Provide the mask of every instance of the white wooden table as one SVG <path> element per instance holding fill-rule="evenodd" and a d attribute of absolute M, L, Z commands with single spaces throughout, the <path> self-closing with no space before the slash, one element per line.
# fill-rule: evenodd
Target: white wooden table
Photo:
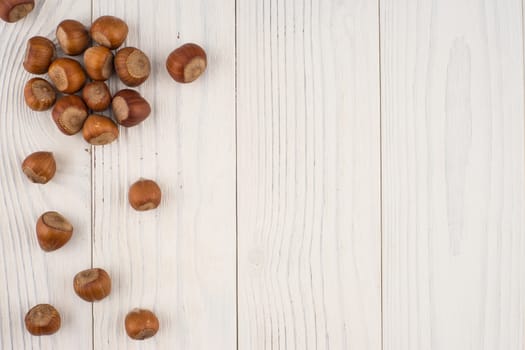
<path fill-rule="evenodd" d="M 525 166 L 523 5 L 521 0 L 159 0 L 151 2 L 134 0 L 91 1 L 37 0 L 37 8 L 25 19 L 15 24 L 0 23 L 0 349 L 196 349 L 519 350 L 525 349 Z M 31 112 L 24 104 L 22 89 L 30 75 L 21 68 L 27 38 L 38 34 L 54 39 L 55 26 L 69 17 L 87 23 L 104 14 L 118 15 L 130 25 L 126 45 L 140 47 L 153 61 L 153 75 L 138 89 L 151 103 L 154 115 L 138 127 L 122 129 L 119 141 L 106 147 L 90 147 L 80 136 L 66 137 L 57 130 L 48 113 Z M 163 65 L 169 52 L 184 42 L 197 42 L 207 49 L 210 66 L 203 77 L 191 85 L 172 82 Z M 38 246 L 33 228 L 39 214 L 56 209 L 71 220 L 76 229 L 72 240 L 59 251 L 44 253 Z M 113 277 L 113 292 L 106 300 L 90 305 L 73 294 L 72 279 L 76 272 L 93 266 L 105 268 Z M 57 335 L 32 338 L 24 329 L 23 316 L 36 303 L 53 303 L 63 315 L 63 326 Z M 123 328 L 124 315 L 133 307 L 151 308 L 158 314 L 162 328 L 154 338 L 143 342 L 129 341 Z M 53 151 L 59 165 L 56 177 L 45 186 L 30 184 L 19 168 L 23 157 L 37 150 Z M 127 203 L 127 187 L 141 176 L 157 180 L 165 195 L 159 210 L 137 213 Z M 110 84 L 113 92 L 124 86 L 115 80 Z"/>

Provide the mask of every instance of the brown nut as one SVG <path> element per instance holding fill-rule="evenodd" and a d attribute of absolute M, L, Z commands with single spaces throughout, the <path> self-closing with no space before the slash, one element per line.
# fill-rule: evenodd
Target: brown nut
<path fill-rule="evenodd" d="M 187 43 L 173 51 L 168 57 L 166 63 L 166 67 L 169 73 L 174 80 L 180 83 L 189 83 L 197 79 L 205 70 L 207 66 L 207 57 L 205 51 L 198 45 L 191 43 Z"/>
<path fill-rule="evenodd" d="M 32 11 L 34 7 L 34 0 L 0 0 L 0 18 L 5 21 L 11 23 L 15 22 L 25 17 L 28 13 Z"/>
<path fill-rule="evenodd" d="M 52 114 L 53 119 L 60 131 L 67 135 L 73 135 L 77 133 L 81 130 L 88 115 L 88 110 L 82 99 L 74 94 L 69 96 L 64 96 L 58 100 L 53 109 Z"/>
<path fill-rule="evenodd" d="M 111 281 L 110 277 L 106 271 L 100 268 L 94 268 L 79 272 L 75 275 L 73 284 L 75 292 L 82 299 L 89 302 L 100 301 L 109 295 L 111 291 Z"/>
<path fill-rule="evenodd" d="M 69 94 L 73 94 L 81 89 L 85 83 L 86 79 L 86 76 L 79 62 L 69 58 L 58 58 L 50 65 L 48 73 L 51 79 L 55 85 L 58 91 Z"/>
<path fill-rule="evenodd" d="M 38 151 L 40 152 L 35 152 L 26 157 L 22 164 L 22 169 L 25 175 L 34 183 L 44 184 L 48 182 L 52 179 L 55 174 L 56 170 L 56 163 L 52 153 L 50 152 Z"/>
<path fill-rule="evenodd" d="M 51 79 L 55 85 L 58 91 L 69 94 L 72 94 L 80 90 L 84 85 L 86 81 L 86 76 L 79 62 L 69 58 L 58 58 L 50 65 L 48 73 Z"/>
<path fill-rule="evenodd" d="M 84 54 L 84 62 L 86 71 L 89 76 L 92 80 L 99 81 L 104 81 L 109 79 L 113 71 L 113 55 L 111 51 L 107 48 L 103 46 L 96 46 L 87 49 Z"/>
<path fill-rule="evenodd" d="M 39 78 L 33 78 L 27 82 L 24 88 L 24 96 L 26 104 L 33 110 L 38 111 L 43 111 L 47 110 L 52 107 L 56 100 L 56 92 L 53 86 L 47 81 L 43 79 Z"/>
<path fill-rule="evenodd" d="M 145 179 L 140 179 L 131 186 L 128 193 L 128 199 L 130 204 L 135 210 L 140 211 L 144 211 L 157 208 L 161 201 L 161 190 L 155 181 Z"/>
<path fill-rule="evenodd" d="M 114 97 L 112 103 L 112 107 L 113 113 L 118 123 L 126 127 L 134 126 L 140 123 L 150 115 L 151 109 L 149 103 L 136 91 L 128 89 L 125 89 L 118 92 Z"/>
<path fill-rule="evenodd" d="M 23 65 L 27 72 L 34 74 L 45 74 L 56 57 L 56 50 L 54 44 L 49 39 L 39 36 L 35 36 L 28 40 L 25 53 Z"/>
<path fill-rule="evenodd" d="M 91 36 L 97 43 L 110 49 L 115 49 L 122 45 L 126 38 L 128 33 L 128 27 L 126 23 L 122 20 L 116 17 L 112 16 L 102 16 L 95 20 L 92 25 L 90 31 Z"/>
<path fill-rule="evenodd" d="M 68 220 L 58 213 L 53 211 L 49 211 L 41 215 L 36 224 L 36 231 L 38 242 L 42 250 L 49 252 L 59 249 L 69 241 L 73 232 L 73 227 Z"/>
<path fill-rule="evenodd" d="M 46 304 L 38 304 L 32 308 L 28 311 L 25 317 L 25 326 L 29 333 L 36 336 L 49 335 L 56 333 L 60 329 L 61 323 L 61 318 L 59 313 L 52 305 Z"/>
<path fill-rule="evenodd" d="M 105 110 L 110 106 L 111 102 L 111 96 L 110 91 L 108 87 L 104 82 L 100 81 L 96 81 L 89 83 L 83 88 L 82 93 L 82 97 L 87 106 L 94 111 L 101 111 Z"/>
<path fill-rule="evenodd" d="M 138 49 L 133 47 L 127 47 L 118 51 L 115 57 L 114 63 L 116 72 L 122 82 L 128 86 L 134 87 L 141 84 L 149 77 L 151 70 L 150 62 L 145 53 Z"/>
<path fill-rule="evenodd" d="M 88 117 L 85 122 L 83 128 L 83 136 L 85 140 L 89 143 L 93 145 L 105 145 L 110 143 L 114 141 L 118 138 L 119 132 L 117 125 L 109 118 L 104 116 L 100 115 L 93 114 Z"/>
<path fill-rule="evenodd" d="M 90 38 L 87 30 L 83 24 L 75 20 L 64 20 L 57 26 L 56 35 L 59 44 L 65 54 L 74 56 L 80 54 L 86 50 L 89 45 Z"/>
<path fill-rule="evenodd" d="M 159 328 L 159 320 L 153 312 L 149 310 L 136 308 L 128 313 L 125 319 L 125 326 L 126 332 L 130 338 L 137 340 L 143 340 L 154 336 L 158 332 Z"/>

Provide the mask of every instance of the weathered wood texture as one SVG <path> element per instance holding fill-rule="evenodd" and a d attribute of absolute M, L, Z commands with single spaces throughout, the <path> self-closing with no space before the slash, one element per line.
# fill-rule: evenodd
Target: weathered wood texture
<path fill-rule="evenodd" d="M 91 266 L 91 161 L 90 148 L 80 136 L 66 137 L 57 129 L 51 118 L 51 112 L 34 112 L 25 105 L 23 97 L 24 84 L 33 76 L 25 71 L 22 65 L 27 41 L 32 36 L 39 35 L 54 39 L 56 25 L 64 18 L 74 18 L 87 24 L 91 22 L 90 2 L 72 2 L 50 0 L 38 3 L 35 10 L 24 20 L 15 24 L 0 23 L 0 197 L 0 349 L 92 349 L 92 307 L 74 294 L 72 283 L 75 273 Z M 69 243 L 60 250 L 48 253 L 41 251 L 36 238 L 35 227 L 38 218 L 43 212 L 57 210 L 70 220 L 74 227 L 74 234 Z M 46 337 L 32 337 L 24 328 L 24 316 L 31 307 L 40 303 L 51 303 L 62 313 L 63 326 L 56 336 Z M 57 174 L 47 185 L 32 184 L 21 171 L 22 160 L 31 153 L 40 150 L 53 151 L 57 164 Z"/>
<path fill-rule="evenodd" d="M 381 348 L 380 245 L 380 151 L 378 3 L 357 1 L 271 1 L 240 1 L 237 6 L 238 152 L 239 349 L 351 349 L 376 350 Z"/>
<path fill-rule="evenodd" d="M 523 4 L 518 0 L 417 1 L 413 0 L 289 0 L 229 0 L 89 1 L 41 0 L 27 19 L 15 24 L 0 23 L 0 281 L 0 349 L 220 349 L 499 350 L 525 349 L 525 170 Z M 130 33 L 125 45 L 141 48 L 152 59 L 152 76 L 138 89 L 152 105 L 153 115 L 141 125 L 121 131 L 120 140 L 106 147 L 90 147 L 78 136 L 66 137 L 56 130 L 48 112 L 35 113 L 24 105 L 22 88 L 31 75 L 21 68 L 27 38 L 39 34 L 53 39 L 56 25 L 67 17 L 89 24 L 93 18 L 106 14 L 119 16 L 129 23 Z M 209 67 L 203 78 L 186 86 L 173 82 L 163 67 L 169 51 L 186 42 L 198 42 L 208 51 Z M 48 209 L 62 212 L 76 226 L 72 241 L 59 251 L 44 254 L 37 245 L 34 226 L 39 215 Z M 75 273 L 91 266 L 106 268 L 113 278 L 113 293 L 106 299 L 92 306 L 75 296 L 71 283 Z M 24 330 L 23 317 L 31 306 L 45 301 L 55 305 L 63 314 L 63 328 L 51 337 L 32 337 Z M 162 328 L 155 338 L 142 342 L 130 341 L 124 331 L 124 315 L 134 307 L 150 308 L 158 314 Z M 24 156 L 38 150 L 53 150 L 59 166 L 55 179 L 43 186 L 30 183 L 19 169 Z M 128 187 L 141 177 L 157 180 L 164 192 L 159 210 L 138 213 L 127 202 Z M 115 77 L 110 82 L 112 93 L 124 87 Z"/>
<path fill-rule="evenodd" d="M 95 305 L 94 312 L 95 349 L 128 349 L 135 348 L 162 349 L 234 349 L 236 345 L 236 286 L 235 151 L 235 20 L 234 1 L 156 1 L 154 5 L 138 1 L 119 0 L 110 2 L 93 1 L 93 17 L 108 14 L 120 17 L 128 23 L 130 30 L 125 46 L 137 46 L 152 59 L 152 75 L 138 90 L 151 103 L 153 114 L 141 125 L 128 129 L 122 128 L 118 143 L 95 149 L 93 166 L 94 230 L 93 241 L 94 265 L 106 268 L 113 276 L 114 290 L 109 298 Z M 186 85 L 175 83 L 165 70 L 165 60 L 171 51 L 185 42 L 195 42 L 207 49 L 209 68 L 199 81 Z M 162 326 L 157 336 L 143 343 L 130 340 L 124 332 L 124 316 L 133 307 L 150 308 L 158 314 Z M 129 186 L 141 177 L 150 178 L 158 182 L 163 191 L 163 200 L 158 210 L 147 212 L 136 212 L 128 205 L 127 194 Z M 111 86 L 113 93 L 125 86 L 115 81 Z"/>
<path fill-rule="evenodd" d="M 525 288 L 524 187 L 524 139 L 522 3 L 517 0 L 493 1 L 441 1 L 381 0 L 381 30 L 383 194 L 383 314 L 385 350 L 421 350 L 506 349 L 519 350 L 524 349 Z"/>

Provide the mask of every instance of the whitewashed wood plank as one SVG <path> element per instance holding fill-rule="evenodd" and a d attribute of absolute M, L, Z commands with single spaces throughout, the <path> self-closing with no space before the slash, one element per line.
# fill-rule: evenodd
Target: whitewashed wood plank
<path fill-rule="evenodd" d="M 271 1 L 241 1 L 237 3 L 238 140 L 239 349 L 360 349 L 377 350 L 381 348 L 380 249 L 380 147 L 378 2 L 362 1 Z"/>
<path fill-rule="evenodd" d="M 92 349 L 92 318 L 91 305 L 83 301 L 74 294 L 72 283 L 74 274 L 91 265 L 91 161 L 90 148 L 80 136 L 67 137 L 60 133 L 51 119 L 51 112 L 33 112 L 24 104 L 23 87 L 32 76 L 23 69 L 22 64 L 27 40 L 34 35 L 45 36 L 55 41 L 55 26 L 66 17 L 79 20 L 87 25 L 91 19 L 91 3 L 87 2 L 49 0 L 38 1 L 35 10 L 23 20 L 14 24 L 0 23 L 0 122 L 0 232 L 0 286 L 0 349 Z M 70 242 L 59 250 L 49 253 L 43 252 L 38 245 L 35 232 L 36 221 L 42 213 L 51 210 L 59 211 L 70 220 L 74 227 L 74 233 Z M 62 328 L 53 336 L 33 337 L 25 330 L 24 317 L 27 311 L 37 303 L 51 303 L 58 309 L 62 317 Z M 41 150 L 53 151 L 57 162 L 57 174 L 47 185 L 37 185 L 30 182 L 21 171 L 21 163 L 28 154 Z"/>
<path fill-rule="evenodd" d="M 235 138 L 235 61 L 234 40 L 235 34 L 234 1 L 157 1 L 153 4 L 137 1 L 94 1 L 94 17 L 107 14 L 119 16 L 128 23 L 130 31 L 126 45 L 140 47 L 152 60 L 152 75 L 139 89 L 152 106 L 152 116 L 141 125 L 128 129 L 121 129 L 121 136 L 116 144 L 96 149 L 94 167 L 94 203 L 95 207 L 94 264 L 107 269 L 113 277 L 114 289 L 107 302 L 94 305 L 95 349 L 232 349 L 236 348 Z M 202 78 L 189 85 L 176 84 L 165 70 L 165 61 L 171 50 L 186 42 L 196 42 L 208 50 L 209 68 Z M 154 310 L 160 319 L 161 329 L 155 337 L 142 343 L 127 338 L 124 329 L 124 316 L 135 306 Z M 163 202 L 158 210 L 140 213 L 132 210 L 127 201 L 128 186 L 140 177 L 151 178 L 158 182 L 163 191 Z M 123 84 L 112 85 L 113 92 Z"/>
<path fill-rule="evenodd" d="M 486 1 L 438 1 L 386 0 L 381 2 L 383 186 L 383 258 L 384 350 L 524 349 L 525 300 L 524 175 L 524 143 L 522 3 L 518 0 Z"/>

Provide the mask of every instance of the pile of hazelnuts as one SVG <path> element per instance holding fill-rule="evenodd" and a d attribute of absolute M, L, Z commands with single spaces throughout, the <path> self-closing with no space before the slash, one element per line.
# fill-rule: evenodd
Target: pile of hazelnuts
<path fill-rule="evenodd" d="M 122 82 L 129 87 L 137 87 L 150 76 L 151 64 L 145 53 L 134 47 L 119 48 L 124 42 L 128 33 L 128 26 L 123 20 L 112 16 L 102 16 L 94 21 L 89 31 L 82 23 L 74 20 L 64 20 L 57 26 L 56 35 L 58 43 L 65 54 L 71 56 L 83 55 L 84 66 L 76 60 L 69 57 L 57 57 L 55 45 L 51 40 L 39 36 L 29 39 L 23 63 L 24 69 L 33 74 L 47 74 L 51 81 L 38 77 L 30 79 L 24 87 L 24 97 L 27 104 L 32 110 L 41 111 L 52 109 L 52 118 L 59 130 L 66 135 L 74 135 L 81 131 L 85 140 L 92 145 L 105 145 L 117 140 L 119 133 L 118 125 L 132 127 L 143 122 L 151 113 L 151 106 L 137 91 L 129 89 L 120 90 L 112 96 L 109 88 L 105 82 L 111 77 L 114 70 Z M 174 50 L 166 60 L 167 71 L 176 82 L 189 83 L 198 78 L 206 70 L 207 60 L 204 50 L 196 44 L 188 43 Z M 73 226 L 60 212 L 48 211 L 41 215 L 36 224 L 36 235 L 40 248 L 48 253 L 64 246 L 72 238 Z M 82 299 L 89 302 L 101 301 L 111 293 L 111 278 L 105 270 L 100 268 L 92 268 L 75 274 L 73 282 L 74 291 Z M 60 313 L 50 304 L 39 304 L 30 309 L 25 318 L 26 329 L 33 335 L 50 335 L 58 331 L 61 323 Z M 51 152 L 39 151 L 27 156 L 22 164 L 23 173 L 34 183 L 45 184 L 52 179 L 56 171 L 56 162 Z M 131 186 L 128 193 L 129 204 L 138 212 L 157 208 L 161 201 L 161 188 L 152 180 L 140 179 Z M 142 340 L 157 334 L 159 322 L 153 311 L 137 308 L 128 313 L 125 319 L 125 330 L 132 339 Z M 111 107 L 113 118 L 93 113 L 105 111 Z M 91 39 L 98 45 L 91 47 Z"/>

